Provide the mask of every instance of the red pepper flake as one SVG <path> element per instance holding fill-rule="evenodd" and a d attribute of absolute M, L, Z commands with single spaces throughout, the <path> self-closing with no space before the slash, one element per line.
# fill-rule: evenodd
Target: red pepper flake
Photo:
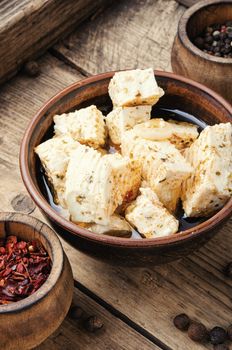
<path fill-rule="evenodd" d="M 0 241 L 0 305 L 4 305 L 21 300 L 32 294 L 41 287 L 41 285 L 45 282 L 49 275 L 51 270 L 51 260 L 48 254 L 40 242 L 36 240 L 30 242 L 18 241 L 16 236 L 8 236 L 5 242 Z"/>

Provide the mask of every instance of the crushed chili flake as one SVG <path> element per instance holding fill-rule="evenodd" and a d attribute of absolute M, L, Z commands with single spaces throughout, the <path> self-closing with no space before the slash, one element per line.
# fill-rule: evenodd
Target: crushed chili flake
<path fill-rule="evenodd" d="M 51 259 L 41 243 L 39 241 L 35 240 L 28 242 L 22 241 L 18 241 L 16 236 L 8 236 L 5 242 L 0 239 L 0 305 L 7 304 L 21 300 L 32 294 L 41 287 L 41 285 L 45 282 L 49 275 L 51 270 Z"/>

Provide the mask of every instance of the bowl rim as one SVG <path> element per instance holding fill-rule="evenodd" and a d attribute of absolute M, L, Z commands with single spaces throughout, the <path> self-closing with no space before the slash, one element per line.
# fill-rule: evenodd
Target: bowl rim
<path fill-rule="evenodd" d="M 186 48 L 187 49 L 194 55 L 199 57 L 205 60 L 220 64 L 232 64 L 232 58 L 227 58 L 217 57 L 204 52 L 192 43 L 187 33 L 187 26 L 190 19 L 193 16 L 204 8 L 209 7 L 213 5 L 220 5 L 227 4 L 227 3 L 232 5 L 232 0 L 203 0 L 188 8 L 190 9 L 186 10 L 180 19 L 178 26 L 178 34 L 179 39 Z"/>
<path fill-rule="evenodd" d="M 29 296 L 22 300 L 5 305 L 0 305 L 0 314 L 8 314 L 22 311 L 27 309 L 31 307 L 39 302 L 49 294 L 52 289 L 53 289 L 62 273 L 64 264 L 64 252 L 60 241 L 58 237 L 52 229 L 48 225 L 36 218 L 32 216 L 26 214 L 14 212 L 0 212 L 0 223 L 3 222 L 6 229 L 7 230 L 6 222 L 19 223 L 25 226 L 31 227 L 34 231 L 38 232 L 47 242 L 50 247 L 52 256 L 52 265 L 50 273 L 47 279 L 41 287 L 35 292 Z"/>
<path fill-rule="evenodd" d="M 164 246 L 176 244 L 182 241 L 187 241 L 202 233 L 207 232 L 217 226 L 226 219 L 231 216 L 232 210 L 232 198 L 227 202 L 223 208 L 210 218 L 202 223 L 188 230 L 179 232 L 176 234 L 164 237 L 142 239 L 122 238 L 96 234 L 73 223 L 60 216 L 50 205 L 37 189 L 29 171 L 28 162 L 28 155 L 27 151 L 30 139 L 36 126 L 39 121 L 50 107 L 61 98 L 70 93 L 77 88 L 101 81 L 110 79 L 116 72 L 112 71 L 85 78 L 70 85 L 59 92 L 47 101 L 39 110 L 31 120 L 26 130 L 21 144 L 19 157 L 21 177 L 27 190 L 34 201 L 39 208 L 44 213 L 59 226 L 77 236 L 86 240 L 107 246 L 134 248 L 151 248 L 155 246 Z M 173 73 L 155 70 L 154 72 L 157 77 L 170 78 L 194 87 L 204 92 L 224 106 L 232 116 L 232 106 L 221 96 L 207 87 L 190 79 Z"/>

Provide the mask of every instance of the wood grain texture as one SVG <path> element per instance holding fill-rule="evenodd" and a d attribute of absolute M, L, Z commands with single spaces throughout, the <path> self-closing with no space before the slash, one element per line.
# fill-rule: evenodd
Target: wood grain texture
<path fill-rule="evenodd" d="M 32 0 L 34 1 L 24 0 L 19 1 L 14 0 L 2 1 L 0 5 L 0 61 L 0 84 L 11 76 L 16 73 L 23 63 L 32 58 L 38 57 L 49 47 L 53 44 L 63 35 L 67 35 L 75 24 L 79 23 L 91 14 L 95 12 L 100 7 L 108 3 L 106 0 L 78 0 L 65 1 L 59 0 Z"/>
<path fill-rule="evenodd" d="M 184 6 L 189 7 L 193 5 L 194 5 L 200 1 L 201 0 L 176 0 L 177 2 Z"/>
<path fill-rule="evenodd" d="M 124 322 L 114 316 L 109 312 L 90 298 L 77 289 L 75 289 L 73 301 L 73 305 L 81 307 L 83 311 L 83 317 L 79 320 L 75 320 L 68 316 L 57 331 L 42 344 L 34 349 L 37 350 L 96 350 L 101 350 L 105 349 L 110 350 L 158 350 L 160 348 L 145 338 L 125 324 Z M 85 319 L 93 315 L 97 316 L 104 324 L 103 328 L 94 333 L 89 332 L 82 326 Z"/>
<path fill-rule="evenodd" d="M 107 71 L 130 68 L 145 68 L 149 67 L 169 71 L 171 70 L 170 61 L 170 49 L 176 32 L 178 21 L 185 8 L 179 5 L 173 0 L 129 0 L 115 2 L 112 6 L 92 21 L 79 26 L 77 30 L 72 33 L 71 36 L 59 44 L 55 45 L 55 49 L 58 55 L 69 61 L 74 65 L 81 68 L 87 74 L 95 74 Z"/>
<path fill-rule="evenodd" d="M 232 302 L 232 281 L 225 278 L 222 272 L 223 267 L 231 260 L 232 232 L 232 220 L 230 220 L 221 233 L 198 252 L 181 261 L 159 267 L 134 269 L 113 267 L 89 257 L 77 251 L 62 241 L 65 250 L 70 260 L 75 278 L 90 290 L 137 325 L 140 329 L 150 333 L 172 349 L 179 350 L 202 350 L 206 347 L 194 343 L 187 338 L 186 334 L 178 331 L 173 327 L 172 320 L 177 313 L 186 312 L 190 317 L 202 321 L 210 328 L 216 325 L 226 326 L 231 322 Z M 20 75 L 1 89 L 0 98 L 1 133 L 2 141 L 0 148 L 0 210 L 11 210 L 11 199 L 18 193 L 26 193 L 19 175 L 18 164 L 18 154 L 19 144 L 26 126 L 32 115 L 42 103 L 61 88 L 81 78 L 81 75 L 51 56 L 46 56 L 40 62 L 42 73 L 38 78 L 32 79 L 26 78 Z M 37 208 L 32 215 L 41 216 Z M 102 349 L 110 349 L 103 345 Z"/>

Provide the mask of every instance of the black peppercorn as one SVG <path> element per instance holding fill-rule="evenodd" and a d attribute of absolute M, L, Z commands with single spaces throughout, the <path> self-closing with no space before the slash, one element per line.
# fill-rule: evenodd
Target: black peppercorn
<path fill-rule="evenodd" d="M 204 42 L 203 38 L 199 37 L 198 37 L 194 40 L 194 44 L 199 48 L 202 49 L 204 46 Z"/>
<path fill-rule="evenodd" d="M 70 317 L 77 320 L 77 319 L 81 319 L 83 315 L 83 311 L 81 307 L 77 306 L 73 306 L 73 308 L 72 306 L 69 312 Z"/>
<path fill-rule="evenodd" d="M 221 32 L 220 35 L 220 39 L 223 40 L 227 38 L 227 34 L 225 32 Z"/>
<path fill-rule="evenodd" d="M 225 275 L 230 278 L 232 278 L 232 262 L 231 262 L 227 264 L 224 270 Z"/>
<path fill-rule="evenodd" d="M 214 40 L 212 36 L 210 35 L 209 35 L 205 38 L 205 42 L 209 44 L 212 44 Z"/>
<path fill-rule="evenodd" d="M 226 344 L 216 344 L 218 345 L 214 345 L 214 350 L 229 350 L 229 346 Z"/>
<path fill-rule="evenodd" d="M 227 339 L 227 332 L 221 327 L 216 326 L 211 330 L 209 334 L 211 343 L 214 344 L 220 344 L 224 343 Z"/>
<path fill-rule="evenodd" d="M 188 329 L 188 334 L 189 338 L 193 340 L 194 341 L 199 342 L 203 342 L 207 340 L 208 338 L 208 333 L 207 329 L 202 323 L 194 322 L 192 323 L 191 323 Z"/>
<path fill-rule="evenodd" d="M 229 340 L 231 340 L 232 342 L 232 323 L 227 329 L 227 333 Z"/>
<path fill-rule="evenodd" d="M 40 73 L 40 69 L 38 63 L 34 61 L 30 61 L 26 63 L 23 68 L 24 73 L 31 77 L 35 77 L 39 75 Z"/>
<path fill-rule="evenodd" d="M 189 326 L 190 322 L 190 321 L 189 317 L 185 314 L 183 314 L 185 313 L 177 315 L 174 319 L 173 322 L 176 328 L 178 328 L 180 330 L 187 330 Z"/>
<path fill-rule="evenodd" d="M 95 332 L 99 330 L 103 327 L 103 322 L 96 316 L 91 316 L 83 322 L 85 323 L 83 324 L 85 329 L 90 332 Z"/>

